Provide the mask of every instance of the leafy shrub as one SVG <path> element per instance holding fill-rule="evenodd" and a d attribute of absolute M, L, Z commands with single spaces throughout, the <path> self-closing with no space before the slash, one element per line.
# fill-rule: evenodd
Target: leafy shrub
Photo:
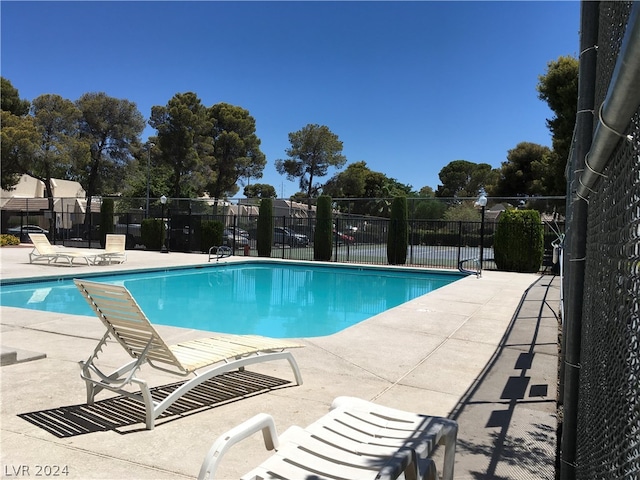
<path fill-rule="evenodd" d="M 19 245 L 21 240 L 17 237 L 13 235 L 7 234 L 3 234 L 1 235 L 0 236 L 0 247 L 2 246 L 6 246 Z"/>
<path fill-rule="evenodd" d="M 165 230 L 163 220 L 151 218 L 149 219 L 143 219 L 141 225 L 141 234 L 142 242 L 148 250 L 153 250 L 160 251 L 164 242 Z"/>
<path fill-rule="evenodd" d="M 408 243 L 408 215 L 407 198 L 403 196 L 394 197 L 391 207 L 389 229 L 387 244 L 387 258 L 390 265 L 402 265 L 406 263 Z"/>
<path fill-rule="evenodd" d="M 212 246 L 218 246 L 222 245 L 222 241 L 224 226 L 223 222 L 212 220 L 206 220 L 201 222 L 200 243 L 200 250 L 207 253 Z"/>
<path fill-rule="evenodd" d="M 510 210 L 503 213 L 500 217 L 494 236 L 494 257 L 498 270 L 533 273 L 538 271 L 542 262 L 544 251 L 544 234 L 539 212 L 535 210 Z"/>
<path fill-rule="evenodd" d="M 316 228 L 314 234 L 314 260 L 321 261 L 330 261 L 332 254 L 332 228 L 333 224 L 331 203 L 333 198 L 327 195 L 323 195 L 317 198 L 317 211 Z"/>
<path fill-rule="evenodd" d="M 270 198 L 263 198 L 260 203 L 259 212 L 257 223 L 257 233 L 256 237 L 258 257 L 270 257 L 273 240 L 273 232 L 274 228 L 273 221 L 273 200 Z"/>

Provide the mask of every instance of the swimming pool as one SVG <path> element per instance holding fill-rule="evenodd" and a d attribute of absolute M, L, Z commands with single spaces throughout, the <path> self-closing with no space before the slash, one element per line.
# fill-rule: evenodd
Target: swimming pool
<path fill-rule="evenodd" d="M 130 291 L 147 316 L 153 323 L 225 333 L 255 334 L 281 338 L 313 337 L 333 334 L 356 323 L 455 281 L 466 275 L 458 273 L 343 266 L 326 266 L 259 262 L 157 270 L 129 273 L 82 276 L 94 281 L 123 285 Z M 3 284 L 0 290 L 0 305 L 78 315 L 94 315 L 69 277 L 47 281 Z"/>

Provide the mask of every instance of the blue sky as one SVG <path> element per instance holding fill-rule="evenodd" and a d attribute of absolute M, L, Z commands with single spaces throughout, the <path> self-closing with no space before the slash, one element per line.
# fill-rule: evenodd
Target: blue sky
<path fill-rule="evenodd" d="M 537 96 L 536 86 L 549 61 L 579 52 L 579 1 L 421 2 L 128 2 L 22 2 L 2 1 L 0 5 L 1 25 L 1 72 L 19 91 L 21 97 L 30 100 L 49 92 L 74 100 L 87 92 L 100 92 L 135 102 L 142 115 L 148 119 L 153 105 L 165 105 L 175 93 L 195 92 L 207 107 L 223 101 L 243 107 L 256 119 L 257 133 L 268 162 L 262 178 L 251 183 L 268 183 L 287 198 L 299 188 L 275 171 L 275 159 L 286 158 L 289 134 L 311 123 L 325 125 L 342 140 L 348 163 L 365 161 L 369 167 L 416 189 L 439 186 L 438 172 L 451 161 L 461 159 L 499 167 L 511 149 L 523 141 L 552 145 L 546 121 L 553 114 Z M 142 141 L 156 132 L 149 126 L 142 135 Z M 322 182 L 337 172 L 332 169 Z"/>

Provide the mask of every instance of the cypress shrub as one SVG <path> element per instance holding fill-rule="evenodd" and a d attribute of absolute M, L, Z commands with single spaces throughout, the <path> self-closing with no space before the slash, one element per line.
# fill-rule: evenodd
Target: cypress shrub
<path fill-rule="evenodd" d="M 406 263 L 408 243 L 408 216 L 407 199 L 403 196 L 394 197 L 391 207 L 389 229 L 387 244 L 387 258 L 390 265 L 402 265 Z"/>
<path fill-rule="evenodd" d="M 257 224 L 257 229 L 256 236 L 258 257 L 270 257 L 273 240 L 273 232 L 274 228 L 273 221 L 273 199 L 269 198 L 263 198 L 260 203 Z"/>
<path fill-rule="evenodd" d="M 222 245 L 224 225 L 222 222 L 213 220 L 203 220 L 200 225 L 200 250 L 207 253 L 212 246 L 218 246 Z"/>
<path fill-rule="evenodd" d="M 330 261 L 332 254 L 332 228 L 333 224 L 331 203 L 333 198 L 327 195 L 323 195 L 317 198 L 317 211 L 316 226 L 314 234 L 314 260 L 319 261 Z"/>
<path fill-rule="evenodd" d="M 149 219 L 143 219 L 141 225 L 141 239 L 147 250 L 160 251 L 163 244 L 165 232 L 163 221 L 162 219 L 147 218 Z"/>
<path fill-rule="evenodd" d="M 100 209 L 99 241 L 103 249 L 106 242 L 106 235 L 109 234 L 114 233 L 115 229 L 114 224 L 114 200 L 109 198 L 105 198 L 102 202 Z"/>
<path fill-rule="evenodd" d="M 536 273 L 541 267 L 544 251 L 544 234 L 539 212 L 535 210 L 510 210 L 502 213 L 496 228 L 494 236 L 494 259 L 499 270 L 528 273 Z"/>

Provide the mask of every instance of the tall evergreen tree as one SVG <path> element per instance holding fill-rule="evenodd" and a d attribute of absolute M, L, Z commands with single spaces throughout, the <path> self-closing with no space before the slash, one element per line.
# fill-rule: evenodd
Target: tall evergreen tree
<path fill-rule="evenodd" d="M 406 263 L 408 243 L 408 215 L 407 198 L 403 196 L 399 196 L 394 198 L 392 203 L 387 244 L 387 258 L 390 265 L 402 265 Z"/>
<path fill-rule="evenodd" d="M 189 92 L 175 94 L 165 106 L 153 106 L 149 123 L 157 132 L 157 143 L 160 153 L 158 157 L 161 163 L 172 170 L 171 189 L 168 195 L 175 198 L 192 196 L 204 193 L 206 183 L 212 181 L 217 176 L 210 166 L 212 159 L 212 140 L 209 135 L 212 127 L 207 108 L 203 105 L 195 93 Z"/>
<path fill-rule="evenodd" d="M 274 231 L 273 212 L 273 198 L 262 198 L 259 208 L 259 215 L 257 221 L 257 236 L 256 240 L 258 256 L 263 257 L 270 257 L 272 248 Z"/>
<path fill-rule="evenodd" d="M 564 195 L 566 191 L 566 184 L 565 171 L 570 151 L 574 128 L 576 121 L 576 116 L 578 93 L 578 77 L 579 63 L 577 59 L 571 56 L 561 56 L 556 60 L 548 63 L 546 73 L 539 76 L 538 90 L 540 99 L 544 100 L 555 115 L 552 119 L 547 119 L 547 125 L 552 135 L 553 152 L 549 157 L 549 170 L 548 178 L 550 183 L 547 187 L 547 195 Z"/>
<path fill-rule="evenodd" d="M 243 193 L 248 198 L 276 198 L 277 194 L 275 188 L 271 185 L 258 183 L 254 184 L 245 186 Z"/>
<path fill-rule="evenodd" d="M 308 124 L 300 130 L 289 134 L 290 147 L 284 151 L 289 158 L 276 160 L 276 168 L 279 174 L 286 175 L 289 180 L 298 180 L 301 191 L 306 193 L 308 208 L 311 209 L 311 199 L 317 196 L 321 185 L 313 183 L 315 179 L 327 175 L 329 167 L 334 167 L 338 169 L 342 168 L 346 162 L 346 158 L 342 153 L 343 143 L 339 140 L 338 136 L 330 131 L 328 127 L 315 124 Z"/>
<path fill-rule="evenodd" d="M 507 161 L 502 163 L 501 176 L 494 194 L 498 196 L 512 197 L 530 195 L 547 195 L 552 193 L 547 190 L 547 186 L 550 182 L 547 176 L 550 174 L 549 161 L 552 152 L 548 147 L 528 142 L 521 142 L 514 149 L 508 150 Z"/>
<path fill-rule="evenodd" d="M 212 168 L 215 172 L 205 187 L 211 197 L 217 199 L 236 194 L 239 189 L 237 184 L 240 179 L 260 178 L 266 164 L 266 157 L 260 149 L 260 141 L 255 132 L 256 128 L 255 120 L 246 109 L 225 103 L 219 103 L 208 109 L 212 125 L 213 157 Z"/>
<path fill-rule="evenodd" d="M 7 78 L 0 77 L 0 107 L 2 114 L 0 129 L 0 140 L 1 154 L 0 158 L 1 188 L 8 190 L 13 189 L 18 182 L 21 174 L 26 173 L 31 164 L 34 155 L 37 149 L 38 137 L 32 118 L 28 117 L 30 102 L 20 98 L 18 91 Z"/>
<path fill-rule="evenodd" d="M 435 195 L 442 198 L 463 197 L 472 197 L 477 196 L 479 190 L 483 188 L 490 193 L 499 176 L 498 170 L 492 168 L 491 165 L 484 163 L 477 164 L 466 160 L 454 160 L 441 169 L 439 173 L 439 178 L 442 183 L 438 187 Z"/>
<path fill-rule="evenodd" d="M 0 142 L 0 158 L 1 188 L 7 190 L 14 189 L 22 174 L 26 173 L 30 168 L 38 149 L 39 135 L 32 118 L 28 116 L 23 117 L 15 115 L 7 111 L 1 110 Z"/>
<path fill-rule="evenodd" d="M 92 197 L 103 192 L 103 183 L 113 177 L 108 174 L 132 159 L 132 150 L 137 148 L 139 143 L 139 137 L 144 128 L 144 119 L 133 102 L 108 96 L 104 92 L 83 94 L 75 103 L 81 113 L 81 117 L 79 127 L 81 139 L 88 145 L 90 154 L 87 162 L 78 169 L 80 173 L 79 180 L 86 192 L 87 198 L 86 222 L 90 222 L 91 204 Z"/>
<path fill-rule="evenodd" d="M 356 201 L 351 206 L 351 213 L 366 215 L 389 216 L 390 200 L 394 196 L 411 194 L 412 186 L 402 184 L 380 172 L 372 171 L 363 160 L 351 164 L 342 172 L 338 173 L 326 182 L 322 189 L 323 193 L 334 198 L 348 198 L 371 199 L 367 201 Z"/>
<path fill-rule="evenodd" d="M 14 115 L 19 116 L 25 116 L 29 113 L 30 103 L 27 99 L 20 99 L 18 90 L 12 84 L 9 80 L 3 77 L 0 77 L 0 109 L 3 111 L 9 112 Z"/>
<path fill-rule="evenodd" d="M 83 156 L 86 161 L 89 151 L 87 145 L 78 141 L 79 123 L 81 112 L 72 101 L 65 99 L 58 95 L 50 94 L 44 94 L 33 100 L 31 109 L 34 122 L 39 134 L 39 148 L 32 163 L 32 168 L 26 173 L 44 182 L 46 196 L 49 200 L 49 208 L 53 210 L 53 193 L 51 183 L 51 178 L 73 178 L 74 163 L 78 155 Z"/>
<path fill-rule="evenodd" d="M 330 196 L 324 195 L 318 196 L 316 226 L 314 233 L 314 260 L 321 261 L 330 261 L 332 254 L 332 228 L 333 224 L 332 209 L 332 200 Z"/>

